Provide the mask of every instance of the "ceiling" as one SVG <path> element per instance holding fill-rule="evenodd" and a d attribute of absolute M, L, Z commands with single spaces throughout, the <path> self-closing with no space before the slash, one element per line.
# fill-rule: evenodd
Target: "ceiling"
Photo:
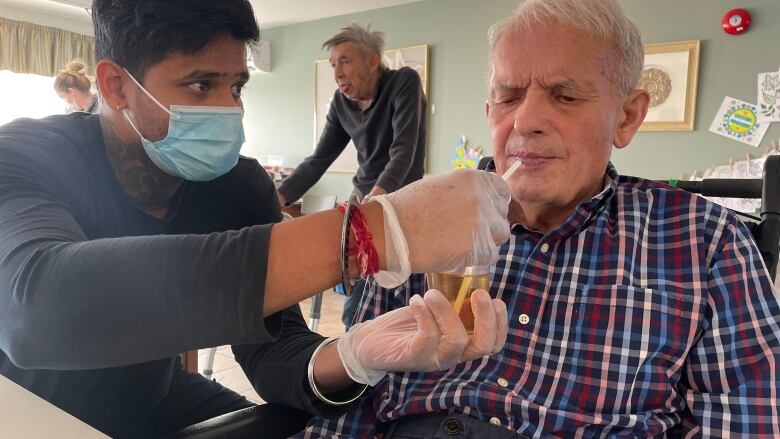
<path fill-rule="evenodd" d="M 423 0 L 250 0 L 255 10 L 261 29 L 265 29 L 324 18 L 360 12 L 404 4 L 417 2 Z"/>
<path fill-rule="evenodd" d="M 266 29 L 324 18 L 416 2 L 421 0 L 250 0 L 254 8 L 261 29 Z M 61 18 L 70 22 L 81 24 L 87 29 L 91 27 L 89 15 L 83 8 L 63 4 L 48 0 L 0 0 L 0 16 L 5 5 L 18 9 L 32 12 L 42 16 Z M 84 3 L 84 0 L 73 0 L 77 3 Z M 43 24 L 54 25 L 53 23 L 41 23 Z"/>

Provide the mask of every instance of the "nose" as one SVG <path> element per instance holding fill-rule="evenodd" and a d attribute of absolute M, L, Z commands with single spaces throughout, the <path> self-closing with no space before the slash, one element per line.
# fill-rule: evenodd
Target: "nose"
<path fill-rule="evenodd" d="M 541 90 L 529 90 L 524 97 L 522 102 L 515 109 L 513 130 L 519 135 L 524 136 L 536 136 L 545 134 L 548 129 L 550 121 L 550 104 L 548 94 Z"/>
<path fill-rule="evenodd" d="M 337 79 L 343 76 L 343 68 L 337 64 L 334 68 L 334 78 Z"/>

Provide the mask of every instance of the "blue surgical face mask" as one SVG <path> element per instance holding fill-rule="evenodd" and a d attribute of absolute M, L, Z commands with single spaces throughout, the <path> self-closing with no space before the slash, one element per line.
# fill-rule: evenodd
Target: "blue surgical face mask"
<path fill-rule="evenodd" d="M 154 102 L 170 115 L 167 136 L 160 141 L 151 141 L 143 137 L 124 109 L 123 114 L 138 135 L 147 154 L 156 166 L 168 174 L 192 181 L 209 181 L 227 173 L 237 164 L 241 146 L 245 140 L 242 120 L 244 111 L 238 107 L 184 106 L 171 105 L 170 110 L 163 105 L 146 90 L 130 73 L 126 71 L 135 84 Z"/>

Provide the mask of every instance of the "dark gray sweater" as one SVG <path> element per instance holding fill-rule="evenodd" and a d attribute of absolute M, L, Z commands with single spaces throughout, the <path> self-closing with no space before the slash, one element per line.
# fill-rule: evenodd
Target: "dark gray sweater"
<path fill-rule="evenodd" d="M 116 180 L 104 150 L 98 116 L 80 112 L 38 120 L 19 120 L 0 127 L 0 373 L 109 435 L 120 436 L 126 427 L 142 423 L 152 408 L 167 394 L 176 365 L 175 354 L 190 350 L 232 343 L 237 359 L 264 400 L 279 402 L 313 412 L 333 413 L 334 408 L 318 403 L 305 382 L 306 367 L 311 353 L 323 337 L 308 331 L 297 305 L 264 319 L 262 312 L 271 223 L 281 220 L 280 209 L 272 181 L 255 160 L 243 158 L 229 173 L 210 182 L 185 182 L 163 220 L 154 219 L 136 208 Z"/>
<path fill-rule="evenodd" d="M 364 111 L 337 90 L 334 95 L 322 134 L 313 155 L 307 157 L 281 185 L 278 190 L 290 202 L 295 201 L 317 182 L 328 168 L 338 157 L 351 139 L 357 149 L 359 168 L 353 179 L 354 187 L 365 196 L 376 184 L 390 193 L 422 177 L 424 172 L 424 160 L 427 137 L 427 106 L 419 75 L 411 68 L 405 67 L 398 70 L 385 70 L 381 76 L 371 106 Z"/>

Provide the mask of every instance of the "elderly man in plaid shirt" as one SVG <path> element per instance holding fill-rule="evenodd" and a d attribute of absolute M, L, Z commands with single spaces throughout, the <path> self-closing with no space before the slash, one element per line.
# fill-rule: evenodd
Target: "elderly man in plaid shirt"
<path fill-rule="evenodd" d="M 652 181 L 620 175 L 610 162 L 611 147 L 626 148 L 648 111 L 648 92 L 636 89 L 643 65 L 643 48 L 639 32 L 615 0 L 528 0 L 510 18 L 491 29 L 488 118 L 497 171 L 502 172 L 518 159 L 523 164 L 511 179 L 513 237 L 500 248 L 501 258 L 491 271 L 491 295 L 506 302 L 509 314 L 509 335 L 503 351 L 438 373 L 390 373 L 339 419 L 314 419 L 300 437 L 468 438 L 575 437 L 780 437 L 778 386 L 780 379 L 780 308 L 761 256 L 747 228 L 730 212 L 702 198 Z M 423 277 L 415 274 L 406 286 L 393 291 L 372 290 L 364 299 L 358 319 L 365 320 L 406 304 L 412 293 L 425 290 Z"/>

